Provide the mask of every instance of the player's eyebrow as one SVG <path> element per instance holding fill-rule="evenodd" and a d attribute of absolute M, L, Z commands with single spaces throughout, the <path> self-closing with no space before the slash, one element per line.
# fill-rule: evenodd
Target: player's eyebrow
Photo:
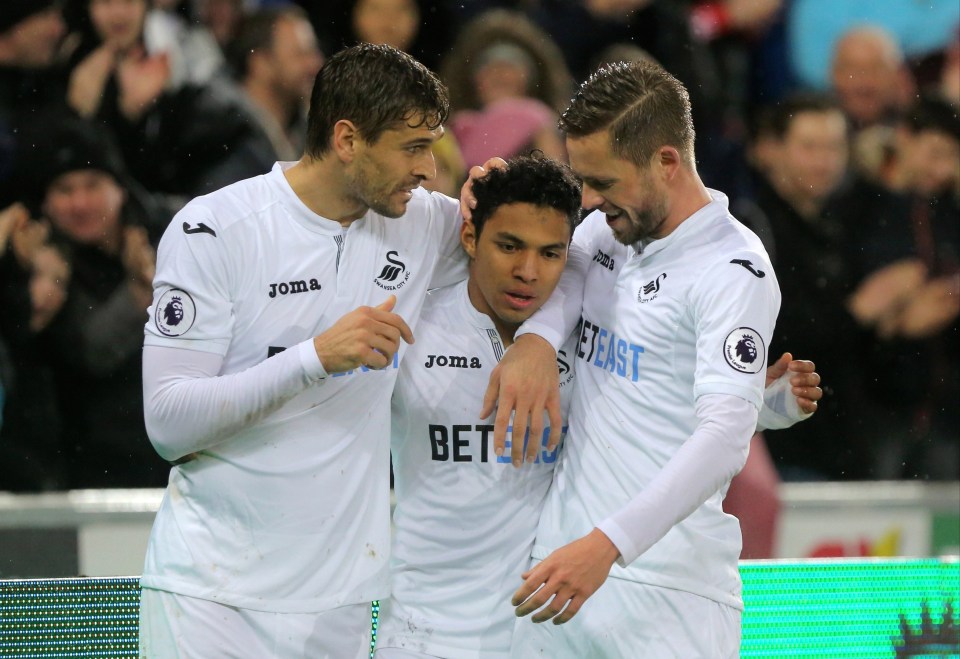
<path fill-rule="evenodd" d="M 527 242 L 507 231 L 498 231 L 494 239 L 510 242 L 522 247 L 527 247 Z M 538 249 L 564 249 L 567 245 L 562 241 L 558 241 L 555 243 L 539 246 Z"/>

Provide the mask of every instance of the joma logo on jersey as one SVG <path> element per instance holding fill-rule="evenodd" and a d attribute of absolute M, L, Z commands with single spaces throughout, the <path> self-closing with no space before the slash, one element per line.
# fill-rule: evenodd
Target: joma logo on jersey
<path fill-rule="evenodd" d="M 465 356 L 455 355 L 428 355 L 428 361 L 423 365 L 427 368 L 432 368 L 432 366 L 458 368 L 470 368 L 474 369 L 481 368 L 482 365 L 478 357 L 473 357 L 469 358 Z"/>
<path fill-rule="evenodd" d="M 383 266 L 379 275 L 373 280 L 380 288 L 390 291 L 396 290 L 402 287 L 410 277 L 410 273 L 403 262 L 398 259 L 398 252 L 394 250 L 388 251 L 385 257 L 387 264 Z"/>
<path fill-rule="evenodd" d="M 608 270 L 613 271 L 615 267 L 615 260 L 609 255 L 600 250 L 598 250 L 593 260 L 594 261 L 607 268 Z"/>
<path fill-rule="evenodd" d="M 305 280 L 297 280 L 288 282 L 270 283 L 268 295 L 271 298 L 292 294 L 303 293 L 311 291 L 318 291 L 322 288 L 317 279 L 310 279 L 309 283 Z"/>

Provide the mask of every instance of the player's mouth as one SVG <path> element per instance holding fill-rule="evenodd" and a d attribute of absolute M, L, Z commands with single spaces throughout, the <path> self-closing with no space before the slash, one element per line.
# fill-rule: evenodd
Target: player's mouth
<path fill-rule="evenodd" d="M 607 224 L 611 227 L 619 219 L 623 216 L 624 212 L 623 210 L 615 207 L 611 210 L 604 210 L 605 215 Z"/>
<path fill-rule="evenodd" d="M 417 182 L 414 183 L 407 186 L 401 187 L 397 189 L 396 193 L 402 195 L 407 202 L 412 198 L 413 190 L 421 186 L 418 180 Z"/>
<path fill-rule="evenodd" d="M 516 291 L 507 291 L 503 293 L 508 305 L 509 306 L 518 310 L 527 309 L 535 302 L 536 296 L 524 292 Z"/>

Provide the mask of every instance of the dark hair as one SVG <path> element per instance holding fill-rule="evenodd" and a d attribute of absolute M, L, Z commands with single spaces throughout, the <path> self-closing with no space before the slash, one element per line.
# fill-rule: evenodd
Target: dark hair
<path fill-rule="evenodd" d="M 902 118 L 902 122 L 911 132 L 916 133 L 924 131 L 936 131 L 950 136 L 954 139 L 960 141 L 960 116 L 956 107 L 942 97 L 930 94 L 925 94 L 914 104 Z"/>
<path fill-rule="evenodd" d="M 830 95 L 812 92 L 799 92 L 789 96 L 770 109 L 769 119 L 767 127 L 769 135 L 781 141 L 786 136 L 795 117 L 803 113 L 812 113 L 821 114 L 834 112 L 846 117 L 838 101 Z"/>
<path fill-rule="evenodd" d="M 579 217 L 581 194 L 580 182 L 566 165 L 541 156 L 519 156 L 509 160 L 506 169 L 492 169 L 484 176 L 474 180 L 472 189 L 477 204 L 471 215 L 477 237 L 481 232 L 485 221 L 491 217 L 501 205 L 515 203 L 528 203 L 535 206 L 553 208 L 563 213 L 572 231 Z"/>
<path fill-rule="evenodd" d="M 686 161 L 692 164 L 694 156 L 694 132 L 689 95 L 682 83 L 657 64 L 646 61 L 610 63 L 595 72 L 584 82 L 560 119 L 559 126 L 568 136 L 582 137 L 607 129 L 610 134 L 613 153 L 641 167 L 645 167 L 660 147 L 667 145 L 675 147 Z"/>
<path fill-rule="evenodd" d="M 281 5 L 281 6 L 262 9 L 244 16 L 241 20 L 234 37 L 226 48 L 226 58 L 236 78 L 242 81 L 249 73 L 249 58 L 255 52 L 261 50 L 271 50 L 274 46 L 275 25 L 282 20 L 301 20 L 309 23 L 309 17 L 301 7 L 294 5 Z"/>
<path fill-rule="evenodd" d="M 433 73 L 410 56 L 394 48 L 384 45 L 361 44 L 339 52 L 327 61 L 315 79 L 308 116 L 306 153 L 313 158 L 321 157 L 329 150 L 334 125 L 341 120 L 353 121 L 364 141 L 374 142 L 387 130 L 399 122 L 405 122 L 412 127 L 426 126 L 432 130 L 445 122 L 449 113 L 449 102 L 446 89 Z"/>

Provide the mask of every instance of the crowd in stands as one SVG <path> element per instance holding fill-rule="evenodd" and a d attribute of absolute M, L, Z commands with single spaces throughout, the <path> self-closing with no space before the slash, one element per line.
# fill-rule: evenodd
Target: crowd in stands
<path fill-rule="evenodd" d="M 566 156 L 556 121 L 577 83 L 606 61 L 652 58 L 683 80 L 694 99 L 698 168 L 705 183 L 728 194 L 734 214 L 761 236 L 775 266 L 783 298 L 771 359 L 786 351 L 816 362 L 826 394 L 815 417 L 790 429 L 766 433 L 767 447 L 781 478 L 791 480 L 960 479 L 960 6 L 955 1 L 705 0 L 303 0 L 4 0 L 0 5 L 0 490 L 37 491 L 92 487 L 164 486 L 169 466 L 153 452 L 144 430 L 140 357 L 158 240 L 168 221 L 186 200 L 301 157 L 309 89 L 326 56 L 359 41 L 386 43 L 405 50 L 439 73 L 449 88 L 453 109 L 445 137 L 436 146 L 438 177 L 426 185 L 455 197 L 471 165 L 536 149 L 561 161 Z"/>

